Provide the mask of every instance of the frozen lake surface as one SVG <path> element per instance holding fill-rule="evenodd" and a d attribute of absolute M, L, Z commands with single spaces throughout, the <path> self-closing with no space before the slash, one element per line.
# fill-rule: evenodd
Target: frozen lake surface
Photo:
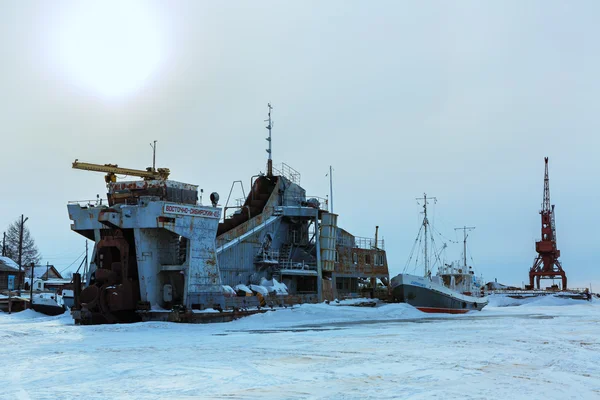
<path fill-rule="evenodd" d="M 507 301 L 495 299 L 484 311 L 452 316 L 424 314 L 402 303 L 369 308 L 306 305 L 249 317 L 229 323 L 190 325 L 167 323 L 144 323 L 124 325 L 74 326 L 69 314 L 51 318 L 30 311 L 9 315 L 0 313 L 0 357 L 3 367 L 0 382 L 0 399 L 186 399 L 391 399 L 396 398 L 525 399 L 600 399 L 600 302 L 547 299 L 534 299 L 525 305 L 506 307 Z"/>

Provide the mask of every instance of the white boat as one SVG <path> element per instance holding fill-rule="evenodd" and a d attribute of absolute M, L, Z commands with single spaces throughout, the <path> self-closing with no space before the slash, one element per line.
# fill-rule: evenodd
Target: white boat
<path fill-rule="evenodd" d="M 62 304 L 62 299 L 54 293 L 34 293 L 32 300 L 32 308 L 36 311 L 48 315 L 58 315 L 64 313 L 66 309 Z"/>
<path fill-rule="evenodd" d="M 488 304 L 488 298 L 484 295 L 482 282 L 476 277 L 471 267 L 466 264 L 466 251 L 467 227 L 461 228 L 464 232 L 464 249 L 463 266 L 456 263 L 439 265 L 437 274 L 432 276 L 429 263 L 430 256 L 427 245 L 429 240 L 428 233 L 430 229 L 429 222 L 427 218 L 427 196 L 422 197 L 424 204 L 424 219 L 415 243 L 424 243 L 423 257 L 424 263 L 424 276 L 403 273 L 392 278 L 390 283 L 393 301 L 407 303 L 424 312 L 437 313 L 465 313 L 471 310 L 480 310 Z M 434 255 L 440 263 L 439 255 Z M 433 237 L 431 236 L 433 250 Z"/>

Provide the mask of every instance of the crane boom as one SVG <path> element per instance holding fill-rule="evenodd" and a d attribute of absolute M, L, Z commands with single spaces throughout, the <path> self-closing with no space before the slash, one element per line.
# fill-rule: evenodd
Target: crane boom
<path fill-rule="evenodd" d="M 77 169 L 90 171 L 103 172 L 107 173 L 105 179 L 107 183 L 112 182 L 116 182 L 116 174 L 135 176 L 143 178 L 145 180 L 167 180 L 171 171 L 167 168 L 159 168 L 155 170 L 149 167 L 145 170 L 141 170 L 118 167 L 116 164 L 103 164 L 105 165 L 90 163 L 79 162 L 76 158 L 72 165 L 72 168 Z"/>

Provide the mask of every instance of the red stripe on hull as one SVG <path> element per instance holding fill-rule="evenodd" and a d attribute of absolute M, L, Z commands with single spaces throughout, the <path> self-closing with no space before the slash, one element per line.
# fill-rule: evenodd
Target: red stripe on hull
<path fill-rule="evenodd" d="M 423 312 L 430 313 L 443 313 L 458 314 L 462 314 L 466 313 L 471 310 L 467 309 L 454 309 L 446 308 L 426 307 L 415 307 L 419 310 Z"/>

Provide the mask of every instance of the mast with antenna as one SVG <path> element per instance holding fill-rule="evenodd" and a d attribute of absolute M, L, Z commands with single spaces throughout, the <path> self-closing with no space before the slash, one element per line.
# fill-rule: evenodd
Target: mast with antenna
<path fill-rule="evenodd" d="M 468 235 L 468 233 L 467 232 L 475 229 L 475 227 L 469 227 L 465 226 L 461 228 L 455 228 L 455 230 L 463 230 L 464 240 L 463 239 L 464 248 L 463 259 L 464 263 L 463 265 L 465 268 L 465 270 L 467 266 L 466 255 L 466 243 Z"/>
<path fill-rule="evenodd" d="M 152 171 L 155 172 L 156 172 L 155 162 L 156 158 L 156 146 L 157 140 L 154 140 L 153 143 L 154 144 L 150 143 L 151 148 L 152 146 L 153 152 L 153 158 Z"/>
<path fill-rule="evenodd" d="M 269 123 L 267 124 L 266 128 L 269 132 L 269 136 L 265 139 L 269 142 L 269 146 L 267 150 L 268 155 L 267 172 L 267 176 L 272 176 L 273 174 L 272 161 L 272 136 L 271 138 L 273 123 L 271 117 L 271 111 L 273 108 L 269 102 L 268 105 L 268 119 L 264 121 Z"/>
<path fill-rule="evenodd" d="M 429 267 L 428 246 L 428 231 L 429 223 L 427 215 L 427 197 L 425 193 L 423 198 L 418 198 L 415 200 L 423 200 L 424 217 L 423 221 L 424 235 L 425 240 L 424 241 L 424 271 L 426 278 L 430 273 Z M 437 197 L 430 197 L 430 199 L 437 201 Z"/>
<path fill-rule="evenodd" d="M 330 164 L 329 178 L 330 176 L 330 200 L 329 198 L 330 206 L 330 212 L 333 213 L 333 195 L 332 176 L 332 167 Z"/>

